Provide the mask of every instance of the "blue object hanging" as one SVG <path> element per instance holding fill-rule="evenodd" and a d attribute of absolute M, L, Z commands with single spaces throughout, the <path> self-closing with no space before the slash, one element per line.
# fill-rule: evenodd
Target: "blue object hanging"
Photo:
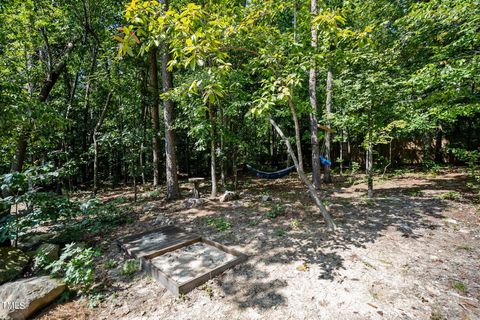
<path fill-rule="evenodd" d="M 246 166 L 248 170 L 255 174 L 256 176 L 265 179 L 276 179 L 281 178 L 296 170 L 295 165 L 286 168 L 278 171 L 272 172 L 267 172 L 258 170 L 247 164 Z"/>
<path fill-rule="evenodd" d="M 331 161 L 326 158 L 322 156 L 320 156 L 320 161 L 322 165 L 331 166 Z"/>

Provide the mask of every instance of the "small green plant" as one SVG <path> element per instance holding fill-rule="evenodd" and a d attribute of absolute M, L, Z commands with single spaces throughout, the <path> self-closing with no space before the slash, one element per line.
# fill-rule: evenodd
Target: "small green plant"
<path fill-rule="evenodd" d="M 419 189 L 414 189 L 409 191 L 409 195 L 413 197 L 418 197 L 422 196 L 422 191 Z"/>
<path fill-rule="evenodd" d="M 450 192 L 443 193 L 438 196 L 440 199 L 447 200 L 458 200 L 462 197 L 461 196 L 459 192 L 450 191 Z"/>
<path fill-rule="evenodd" d="M 291 221 L 290 226 L 292 229 L 296 229 L 297 230 L 302 228 L 303 227 L 300 221 L 299 221 L 295 219 L 296 220 Z"/>
<path fill-rule="evenodd" d="M 118 264 L 116 260 L 112 259 L 110 259 L 106 261 L 104 265 L 106 269 L 112 269 L 116 268 Z"/>
<path fill-rule="evenodd" d="M 280 215 L 283 215 L 285 211 L 285 210 L 283 205 L 279 203 L 275 204 L 274 204 L 267 213 L 267 217 L 273 219 Z"/>
<path fill-rule="evenodd" d="M 139 264 L 137 260 L 133 259 L 130 259 L 124 262 L 121 272 L 121 274 L 125 276 L 131 276 L 137 272 L 138 270 L 139 272 Z"/>
<path fill-rule="evenodd" d="M 260 219 L 256 219 L 254 218 L 248 221 L 248 225 L 253 227 L 258 225 L 258 224 L 260 221 Z"/>
<path fill-rule="evenodd" d="M 461 282 L 455 282 L 453 283 L 452 284 L 452 288 L 456 289 L 457 291 L 462 292 L 462 293 L 467 291 L 467 288 L 465 284 Z"/>
<path fill-rule="evenodd" d="M 46 266 L 46 270 L 49 270 L 54 277 L 61 276 L 65 282 L 70 288 L 79 292 L 86 293 L 90 290 L 93 284 L 95 267 L 93 260 L 95 256 L 98 256 L 98 252 L 91 248 L 83 248 L 73 243 L 66 246 L 59 259 Z"/>
<path fill-rule="evenodd" d="M 274 232 L 276 236 L 282 237 L 286 235 L 287 234 L 287 230 L 282 228 L 276 228 Z"/>
<path fill-rule="evenodd" d="M 214 295 L 212 287 L 211 287 L 206 283 L 203 285 L 202 285 L 200 289 L 206 291 L 206 292 L 210 299 L 212 299 Z"/>
<path fill-rule="evenodd" d="M 429 174 L 435 175 L 439 173 L 440 167 L 435 161 L 431 160 L 425 160 L 422 164 L 422 168 Z"/>
<path fill-rule="evenodd" d="M 231 227 L 231 223 L 226 220 L 226 219 L 222 217 L 219 217 L 215 218 L 208 218 L 207 221 L 207 225 L 215 227 L 217 230 L 222 231 L 226 231 L 230 229 Z"/>
<path fill-rule="evenodd" d="M 155 190 L 151 192 L 148 195 L 149 198 L 158 198 L 160 195 L 160 190 Z"/>
<path fill-rule="evenodd" d="M 93 293 L 88 296 L 88 301 L 87 306 L 90 308 L 97 308 L 105 299 L 105 295 L 102 293 Z"/>

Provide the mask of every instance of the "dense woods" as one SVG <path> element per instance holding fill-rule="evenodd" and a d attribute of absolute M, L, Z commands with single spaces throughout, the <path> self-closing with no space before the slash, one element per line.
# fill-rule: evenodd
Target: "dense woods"
<path fill-rule="evenodd" d="M 119 188 L 134 190 L 136 203 L 138 193 L 149 191 L 152 199 L 178 200 L 189 196 L 180 187 L 193 177 L 204 177 L 211 198 L 239 189 L 239 181 L 250 174 L 245 165 L 267 172 L 276 172 L 294 164 L 298 175 L 330 229 L 335 228 L 328 206 L 327 188 L 345 175 L 364 174 L 368 198 L 375 198 L 376 178 L 406 168 L 427 171 L 446 166 L 467 168 L 469 189 L 478 194 L 480 187 L 480 5 L 479 0 L 324 0 L 198 0 L 124 0 L 5 0 L 0 3 L 0 155 L 1 214 L 0 242 L 15 247 L 21 237 L 44 223 L 68 221 L 88 212 L 113 226 L 132 219 L 115 207 L 102 207 L 95 196 Z M 87 218 L 86 228 L 100 228 Z"/>

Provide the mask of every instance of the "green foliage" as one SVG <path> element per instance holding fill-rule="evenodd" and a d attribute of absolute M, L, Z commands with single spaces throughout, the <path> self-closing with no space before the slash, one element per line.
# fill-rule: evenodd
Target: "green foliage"
<path fill-rule="evenodd" d="M 462 197 L 461 196 L 459 192 L 451 191 L 449 192 L 443 193 L 438 196 L 440 199 L 447 200 L 458 200 Z"/>
<path fill-rule="evenodd" d="M 453 288 L 462 293 L 466 292 L 467 290 L 467 286 L 462 282 L 455 282 L 453 283 L 452 284 L 452 288 Z"/>
<path fill-rule="evenodd" d="M 117 261 L 113 259 L 110 259 L 106 261 L 104 265 L 105 267 L 105 268 L 109 269 L 113 269 L 117 267 L 118 263 Z"/>
<path fill-rule="evenodd" d="M 267 217 L 273 219 L 280 215 L 282 215 L 285 213 L 285 209 L 282 203 L 276 203 L 271 207 L 267 213 Z"/>
<path fill-rule="evenodd" d="M 216 217 L 214 218 L 208 218 L 206 221 L 207 225 L 209 225 L 215 227 L 217 230 L 222 231 L 226 231 L 230 229 L 231 227 L 231 223 L 226 220 L 225 218 L 221 217 Z"/>
<path fill-rule="evenodd" d="M 70 287 L 68 288 L 84 293 L 88 293 L 92 286 L 94 281 L 95 266 L 94 261 L 94 257 L 100 254 L 91 248 L 83 248 L 73 243 L 66 246 L 59 259 L 46 266 L 46 270 L 50 271 L 52 276 L 57 277 L 62 277 L 63 281 Z"/>
<path fill-rule="evenodd" d="M 134 274 L 138 271 L 139 271 L 139 264 L 138 260 L 134 259 L 128 259 L 130 260 L 125 261 L 122 267 L 121 274 L 122 272 L 122 275 L 131 277 Z"/>

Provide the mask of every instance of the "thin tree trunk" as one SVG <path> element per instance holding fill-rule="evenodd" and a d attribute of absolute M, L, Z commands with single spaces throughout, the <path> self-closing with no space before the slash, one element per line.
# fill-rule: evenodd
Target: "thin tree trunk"
<path fill-rule="evenodd" d="M 308 188 L 310 194 L 314 200 L 322 215 L 329 229 L 334 230 L 336 227 L 334 222 L 326 208 L 321 201 L 320 197 L 318 196 L 317 191 L 314 186 L 307 177 L 302 169 L 298 160 L 290 143 L 282 131 L 277 125 L 274 120 L 270 117 L 270 122 L 274 127 L 286 145 L 289 153 L 295 165 L 298 174 L 301 180 Z"/>
<path fill-rule="evenodd" d="M 343 175 L 343 139 L 344 135 L 342 130 L 340 145 L 339 144 L 339 149 L 340 155 L 339 153 L 340 165 L 340 175 Z"/>
<path fill-rule="evenodd" d="M 443 161 L 442 156 L 442 144 L 443 130 L 442 125 L 440 121 L 437 121 L 437 125 L 435 139 L 435 162 L 440 163 L 444 162 Z M 471 132 L 471 130 L 468 130 L 468 132 Z M 469 141 L 471 140 L 470 138 Z"/>
<path fill-rule="evenodd" d="M 316 82 L 317 81 L 316 76 L 315 57 L 313 57 L 312 62 L 312 66 L 310 70 L 309 77 L 309 95 L 311 108 L 312 110 L 310 114 L 311 139 L 312 151 L 312 178 L 313 184 L 316 189 L 319 189 L 321 185 L 321 176 L 320 159 L 319 161 L 320 154 L 318 138 L 318 134 L 317 119 L 316 115 L 317 111 Z M 312 23 L 311 28 L 311 46 L 316 53 L 318 38 L 317 29 Z M 311 10 L 310 10 L 312 18 L 317 14 L 317 0 L 311 0 Z"/>
<path fill-rule="evenodd" d="M 369 199 L 373 198 L 373 143 L 372 139 L 373 131 L 372 106 L 370 106 L 370 108 L 368 116 L 368 141 L 366 159 L 366 165 L 367 181 L 368 189 L 367 193 Z"/>
<path fill-rule="evenodd" d="M 108 108 L 111 100 L 112 94 L 112 92 L 109 92 L 103 109 L 98 120 L 93 132 L 94 154 L 94 162 L 93 175 L 94 173 L 93 182 L 93 191 L 94 195 L 96 195 L 98 190 L 98 144 L 97 135 L 102 125 Z"/>
<path fill-rule="evenodd" d="M 159 112 L 159 95 L 158 78 L 157 55 L 157 48 L 152 48 L 149 53 L 150 75 L 150 83 L 152 99 L 151 113 L 152 129 L 152 139 L 153 161 L 153 185 L 155 188 L 159 186 L 160 182 L 160 135 Z"/>
<path fill-rule="evenodd" d="M 224 189 L 226 188 L 226 175 L 225 154 L 225 146 L 224 135 L 223 131 L 225 130 L 225 120 L 223 110 L 223 109 L 220 105 L 219 110 L 220 115 L 219 113 L 221 123 L 220 140 L 220 152 L 221 156 L 220 163 L 221 184 Z"/>
<path fill-rule="evenodd" d="M 330 129 L 330 124 L 328 120 L 331 113 L 332 98 L 333 76 L 333 68 L 330 64 L 327 74 L 326 89 L 326 111 L 325 115 L 327 119 L 326 126 Z M 328 131 L 326 131 L 325 138 L 325 157 L 331 161 L 331 133 Z M 326 183 L 330 183 L 332 181 L 330 173 L 327 167 L 325 167 L 324 180 Z"/>
<path fill-rule="evenodd" d="M 292 97 L 288 97 L 288 102 L 291 112 L 295 127 L 295 137 L 297 150 L 299 166 L 303 172 L 303 156 L 301 146 L 301 137 L 300 126 L 297 114 L 295 105 Z"/>
<path fill-rule="evenodd" d="M 212 185 L 211 194 L 212 198 L 217 196 L 217 189 L 216 166 L 216 127 L 215 122 L 216 120 L 214 106 L 209 103 L 208 105 L 210 125 L 210 137 L 211 143 L 210 147 L 211 167 L 211 181 Z"/>

